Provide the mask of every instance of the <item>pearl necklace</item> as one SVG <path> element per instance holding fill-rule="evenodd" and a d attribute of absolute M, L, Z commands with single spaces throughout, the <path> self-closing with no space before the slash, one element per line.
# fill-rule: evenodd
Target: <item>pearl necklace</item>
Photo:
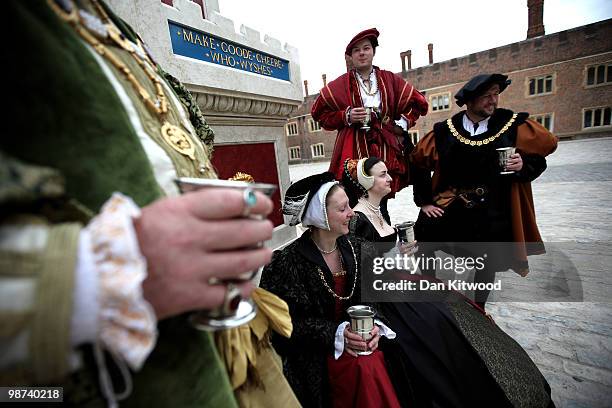
<path fill-rule="evenodd" d="M 328 251 L 324 250 L 320 247 L 318 245 L 314 239 L 312 239 L 313 242 L 319 251 L 323 254 L 327 255 L 332 253 L 337 250 L 338 246 L 337 247 L 337 242 L 335 242 L 334 247 L 334 248 Z"/>
<path fill-rule="evenodd" d="M 364 83 L 364 80 L 359 73 L 355 71 L 355 75 L 361 88 L 367 95 L 372 96 L 376 95 L 378 91 L 377 81 L 376 77 L 375 72 L 373 69 L 372 72 L 369 77 L 370 83 L 371 81 L 371 86 L 369 90 L 367 88 Z"/>
<path fill-rule="evenodd" d="M 363 198 L 359 200 L 369 211 L 372 215 L 376 216 L 377 220 L 380 225 L 380 227 L 383 227 L 385 221 L 379 206 L 376 206 L 371 203 L 367 200 Z"/>

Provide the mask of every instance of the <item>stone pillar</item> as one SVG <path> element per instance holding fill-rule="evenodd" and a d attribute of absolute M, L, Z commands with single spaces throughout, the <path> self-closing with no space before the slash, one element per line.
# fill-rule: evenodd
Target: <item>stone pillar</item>
<path fill-rule="evenodd" d="M 428 44 L 429 63 L 429 64 L 433 64 L 433 44 L 431 43 Z"/>
<path fill-rule="evenodd" d="M 284 128 L 287 119 L 303 100 L 298 50 L 266 35 L 244 25 L 236 33 L 233 21 L 219 14 L 218 0 L 203 0 L 204 7 L 190 0 L 172 0 L 172 8 L 158 0 L 135 0 L 128 2 L 120 0 L 107 0 L 112 8 L 140 34 L 148 45 L 157 63 L 165 70 L 182 81 L 194 96 L 206 119 L 215 133 L 215 148 L 212 161 L 220 178 L 229 178 L 238 171 L 251 174 L 256 181 L 278 184 L 280 189 L 273 197 L 275 208 L 270 218 L 275 223 L 274 238 L 265 245 L 275 248 L 296 237 L 295 228 L 286 226 L 280 208 L 281 199 L 289 185 L 288 153 Z M 186 55 L 176 44 L 197 50 L 193 55 Z M 202 15 L 203 7 L 206 11 L 206 20 Z"/>
<path fill-rule="evenodd" d="M 304 85 L 304 93 L 305 95 L 303 96 L 307 97 L 309 94 L 308 85 L 308 81 L 306 80 L 303 81 Z"/>
<path fill-rule="evenodd" d="M 326 74 L 322 74 L 322 77 L 323 87 L 326 87 L 327 85 Z"/>

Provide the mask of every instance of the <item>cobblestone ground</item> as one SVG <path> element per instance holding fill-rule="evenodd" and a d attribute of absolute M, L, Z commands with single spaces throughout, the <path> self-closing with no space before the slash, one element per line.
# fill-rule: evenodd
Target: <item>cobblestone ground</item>
<path fill-rule="evenodd" d="M 498 325 L 521 344 L 539 367 L 551 385 L 553 398 L 558 407 L 612 407 L 612 274 L 610 270 L 612 263 L 612 206 L 608 201 L 612 191 L 612 137 L 561 142 L 556 152 L 548 158 L 548 170 L 532 184 L 538 223 L 544 241 L 563 248 L 578 243 L 570 258 L 578 273 L 582 302 L 491 302 L 486 305 Z M 417 219 L 418 211 L 413 202 L 411 188 L 406 188 L 390 201 L 389 210 L 393 223 Z M 289 166 L 292 181 L 327 169 L 328 163 Z M 516 275 L 503 277 L 527 288 L 538 284 L 538 267 L 543 263 L 535 257 L 531 262 L 531 274 L 523 279 Z"/>

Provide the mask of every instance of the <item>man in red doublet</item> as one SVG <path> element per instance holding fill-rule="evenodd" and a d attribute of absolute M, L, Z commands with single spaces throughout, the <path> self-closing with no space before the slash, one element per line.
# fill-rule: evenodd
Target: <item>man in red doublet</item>
<path fill-rule="evenodd" d="M 374 27 L 357 34 L 346 47 L 345 54 L 352 64 L 353 68 L 325 86 L 312 107 L 312 116 L 324 129 L 338 131 L 329 171 L 335 174 L 338 180 L 342 179 L 343 164 L 346 158 L 357 159 L 373 156 L 383 159 L 393 179 L 391 197 L 398 191 L 409 184 L 408 164 L 407 157 L 412 146 L 406 132 L 416 121 L 418 117 L 427 113 L 428 105 L 424 96 L 411 85 L 395 74 L 372 65 L 379 34 Z M 366 107 L 371 107 L 369 130 L 361 129 L 366 115 Z"/>

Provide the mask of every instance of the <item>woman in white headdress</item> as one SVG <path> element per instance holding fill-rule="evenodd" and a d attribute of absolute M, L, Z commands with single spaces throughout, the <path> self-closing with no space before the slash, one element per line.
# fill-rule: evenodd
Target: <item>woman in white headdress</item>
<path fill-rule="evenodd" d="M 288 304 L 294 331 L 289 339 L 279 336 L 273 337 L 273 344 L 283 360 L 284 372 L 302 406 L 315 407 L 331 406 L 340 407 L 400 407 L 399 403 L 388 375 L 383 353 L 379 349 L 381 334 L 392 338 L 396 335 L 378 319 L 368 342 L 349 330 L 346 310 L 350 305 L 361 304 L 360 265 L 362 252 L 366 253 L 371 247 L 359 238 L 348 238 L 349 223 L 353 214 L 347 195 L 332 173 L 327 172 L 308 177 L 291 185 L 285 195 L 284 214 L 292 215 L 291 226 L 300 223 L 309 228 L 302 236 L 282 250 L 275 252 L 272 262 L 263 270 L 260 286 L 282 298 Z M 372 354 L 365 356 L 356 352 L 370 350 Z"/>

